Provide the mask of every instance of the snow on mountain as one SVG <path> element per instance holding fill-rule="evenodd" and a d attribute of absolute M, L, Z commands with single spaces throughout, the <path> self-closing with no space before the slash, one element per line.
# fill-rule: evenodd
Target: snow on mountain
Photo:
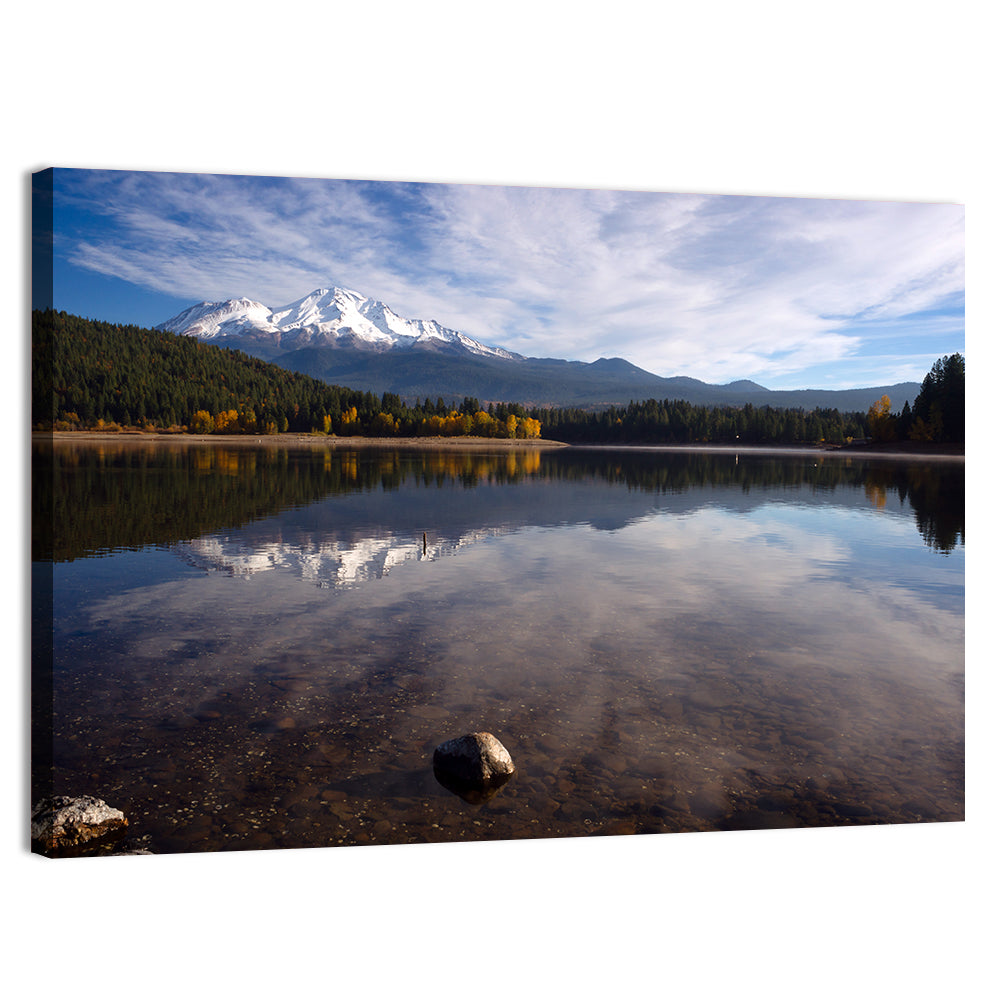
<path fill-rule="evenodd" d="M 244 297 L 223 302 L 203 302 L 190 307 L 171 319 L 159 325 L 155 329 L 198 337 L 205 340 L 228 336 L 237 336 L 251 328 L 267 332 L 276 332 L 278 328 L 268 321 L 272 311 L 263 304 Z"/>
<path fill-rule="evenodd" d="M 457 347 L 478 355 L 517 359 L 519 355 L 483 344 L 464 334 L 444 327 L 432 320 L 414 320 L 401 317 L 383 303 L 350 290 L 335 287 L 317 289 L 302 298 L 273 310 L 249 298 L 232 299 L 224 302 L 201 302 L 159 325 L 156 329 L 208 340 L 227 341 L 231 347 L 247 342 L 285 352 L 303 347 L 348 345 L 375 351 L 437 345 Z"/>

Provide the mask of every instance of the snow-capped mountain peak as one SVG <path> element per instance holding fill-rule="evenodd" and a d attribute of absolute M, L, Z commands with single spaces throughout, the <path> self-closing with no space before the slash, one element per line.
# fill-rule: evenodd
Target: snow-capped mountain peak
<path fill-rule="evenodd" d="M 491 347 L 431 320 L 405 319 L 381 302 L 348 289 L 332 287 L 317 289 L 297 300 L 272 310 L 261 303 L 244 297 L 223 302 L 201 302 L 159 325 L 157 329 L 224 343 L 228 346 L 249 347 L 252 353 L 278 354 L 306 346 L 347 346 L 376 351 L 446 344 L 475 354 L 513 359 L 519 356 L 499 348 Z"/>
<path fill-rule="evenodd" d="M 252 325 L 259 329 L 269 328 L 268 318 L 272 310 L 263 304 L 245 297 L 219 302 L 202 302 L 190 307 L 171 319 L 160 325 L 156 329 L 207 339 L 236 334 L 247 326 Z"/>

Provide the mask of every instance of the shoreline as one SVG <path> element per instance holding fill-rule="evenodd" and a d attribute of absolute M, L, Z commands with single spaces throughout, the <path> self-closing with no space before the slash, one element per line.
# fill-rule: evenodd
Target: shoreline
<path fill-rule="evenodd" d="M 938 450 L 910 449 L 898 446 L 894 449 L 881 450 L 882 446 L 841 446 L 798 444 L 752 444 L 744 445 L 731 443 L 665 444 L 642 443 L 624 444 L 595 443 L 590 444 L 579 443 L 568 446 L 579 450 L 608 450 L 692 452 L 744 455 L 810 455 L 889 459 L 965 461 L 964 445 L 950 451 L 944 446 Z"/>
<path fill-rule="evenodd" d="M 697 444 L 603 443 L 569 443 L 545 439 L 517 439 L 461 436 L 453 437 L 374 437 L 323 435 L 304 433 L 288 433 L 273 435 L 232 435 L 141 432 L 63 431 L 31 431 L 31 440 L 64 443 L 166 444 L 171 446 L 219 444 L 235 447 L 253 447 L 272 446 L 334 450 L 446 450 L 467 451 L 552 450 L 556 449 L 694 452 L 714 452 L 731 454 L 814 454 L 888 459 L 965 461 L 964 445 L 954 446 L 848 445 L 844 446 L 710 443 Z"/>
<path fill-rule="evenodd" d="M 224 444 L 228 446 L 255 447 L 263 446 L 304 447 L 333 450 L 366 448 L 371 449 L 396 450 L 408 448 L 422 450 L 476 450 L 491 449 L 502 450 L 570 447 L 566 443 L 543 439 L 516 439 L 462 436 L 458 437 L 377 437 L 318 435 L 306 433 L 288 433 L 272 435 L 176 434 L 144 432 L 58 431 L 54 432 L 32 431 L 31 441 L 50 440 L 54 442 L 159 444 L 184 445 Z"/>

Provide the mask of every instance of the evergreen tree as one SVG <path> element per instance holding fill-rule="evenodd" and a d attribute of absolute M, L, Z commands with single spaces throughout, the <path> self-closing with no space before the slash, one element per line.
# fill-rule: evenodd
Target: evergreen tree
<path fill-rule="evenodd" d="M 912 409 L 913 417 L 911 435 L 917 439 L 939 442 L 965 442 L 965 359 L 957 353 L 950 356 L 939 358 L 925 377 Z"/>

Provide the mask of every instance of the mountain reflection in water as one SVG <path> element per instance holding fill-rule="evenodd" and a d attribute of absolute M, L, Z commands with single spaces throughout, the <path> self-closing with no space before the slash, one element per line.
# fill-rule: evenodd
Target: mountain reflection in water
<path fill-rule="evenodd" d="M 319 587 L 344 587 L 382 578 L 394 567 L 409 561 L 433 561 L 487 538 L 502 534 L 506 529 L 496 528 L 468 532 L 453 540 L 436 541 L 428 545 L 425 539 L 414 540 L 390 535 L 353 540 L 344 540 L 306 541 L 291 543 L 274 540 L 251 543 L 213 535 L 176 545 L 172 548 L 185 563 L 209 572 L 218 571 L 236 577 L 248 577 L 260 572 L 273 571 L 289 572 Z"/>
<path fill-rule="evenodd" d="M 565 449 L 502 454 L 117 444 L 40 447 L 34 452 L 36 485 L 51 476 L 52 494 L 37 489 L 33 539 L 37 595 L 50 591 L 51 621 L 36 621 L 35 704 L 52 704 L 51 735 L 35 726 L 33 791 L 98 795 L 129 814 L 132 830 L 159 852 L 950 820 L 964 817 L 964 466 L 958 462 L 872 460 L 838 455 Z M 467 803 L 438 785 L 429 762 L 441 740 L 479 729 L 496 733 L 515 759 L 516 776 L 487 802 Z"/>
<path fill-rule="evenodd" d="M 662 449 L 471 452 L 297 450 L 284 446 L 238 447 L 118 442 L 96 445 L 38 444 L 33 447 L 33 477 L 36 482 L 58 482 L 58 489 L 36 491 L 32 559 L 61 561 L 123 549 L 191 540 L 212 531 L 238 526 L 329 497 L 386 493 L 406 487 L 476 487 L 552 481 L 620 485 L 644 495 L 690 494 L 692 502 L 725 502 L 740 510 L 746 505 L 732 499 L 732 487 L 758 502 L 775 499 L 775 491 L 795 490 L 795 502 L 865 503 L 896 513 L 912 512 L 917 528 L 929 546 L 947 552 L 964 540 L 964 463 L 919 459 L 900 461 L 808 452 L 795 459 L 762 451 L 737 453 Z M 564 523 L 565 513 L 550 506 L 534 523 Z M 646 509 L 663 509 L 663 502 L 652 502 Z"/>

